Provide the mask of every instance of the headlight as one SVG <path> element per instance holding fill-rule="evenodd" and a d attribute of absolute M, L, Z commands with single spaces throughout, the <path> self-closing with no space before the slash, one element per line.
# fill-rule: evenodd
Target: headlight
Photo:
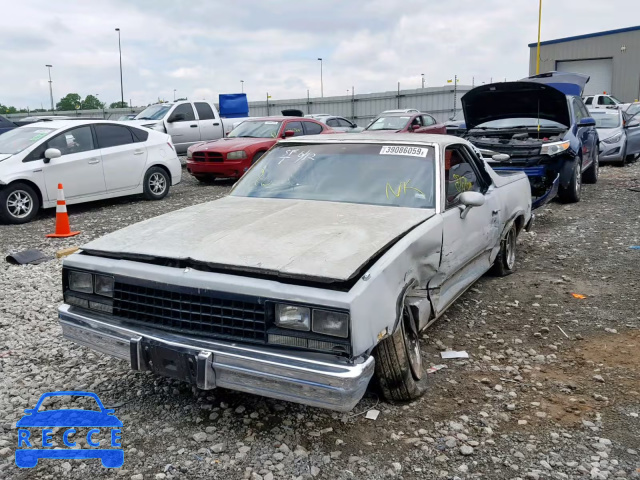
<path fill-rule="evenodd" d="M 76 292 L 91 294 L 93 293 L 93 278 L 91 274 L 82 272 L 74 271 L 69 272 L 69 289 Z"/>
<path fill-rule="evenodd" d="M 349 323 L 349 314 L 324 310 L 314 309 L 313 312 L 312 330 L 316 333 L 346 338 L 348 337 Z"/>
<path fill-rule="evenodd" d="M 187 160 L 193 159 L 192 158 L 193 154 L 192 150 L 188 149 L 187 152 Z"/>
<path fill-rule="evenodd" d="M 308 307 L 304 307 L 280 304 L 276 304 L 275 315 L 275 321 L 276 325 L 283 328 L 306 331 L 310 331 L 310 310 Z"/>
<path fill-rule="evenodd" d="M 241 151 L 237 151 L 229 152 L 226 157 L 226 158 L 230 160 L 239 159 L 246 159 L 247 157 L 247 153 L 243 150 L 239 150 Z"/>
<path fill-rule="evenodd" d="M 570 141 L 565 141 L 563 142 L 557 142 L 544 144 L 541 149 L 541 155 L 556 155 L 565 151 L 570 147 Z"/>
<path fill-rule="evenodd" d="M 95 292 L 96 294 L 108 297 L 113 297 L 114 289 L 114 281 L 113 277 L 111 277 L 100 275 L 95 275 Z"/>
<path fill-rule="evenodd" d="M 601 141 L 608 144 L 613 144 L 617 143 L 621 140 L 622 136 L 622 132 L 620 132 L 616 134 Z"/>
<path fill-rule="evenodd" d="M 163 123 L 161 122 L 158 123 L 143 125 L 145 127 L 153 130 L 158 131 L 165 133 L 166 133 L 166 131 Z"/>

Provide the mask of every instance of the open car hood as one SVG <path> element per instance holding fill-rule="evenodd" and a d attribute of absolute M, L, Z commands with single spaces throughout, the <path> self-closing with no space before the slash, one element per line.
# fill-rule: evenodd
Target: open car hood
<path fill-rule="evenodd" d="M 567 95 L 582 96 L 585 86 L 589 81 L 590 77 L 586 75 L 577 73 L 561 72 L 552 71 L 547 73 L 537 75 L 522 79 L 521 81 L 526 81 L 539 83 L 554 87 Z"/>
<path fill-rule="evenodd" d="M 480 86 L 473 89 L 462 96 L 461 101 L 467 128 L 471 129 L 483 123 L 495 120 L 514 118 L 538 118 L 553 121 L 569 127 L 571 120 L 566 94 L 551 86 L 536 82 L 526 81 L 496 83 Z"/>
<path fill-rule="evenodd" d="M 435 210 L 306 200 L 257 198 L 229 196 L 218 200 L 193 206 L 138 223 L 91 242 L 82 248 L 86 253 L 114 258 L 144 261 L 180 260 L 190 265 L 202 265 L 215 269 L 248 272 L 323 282 L 347 281 L 355 277 L 364 265 L 411 229 L 434 215 Z"/>

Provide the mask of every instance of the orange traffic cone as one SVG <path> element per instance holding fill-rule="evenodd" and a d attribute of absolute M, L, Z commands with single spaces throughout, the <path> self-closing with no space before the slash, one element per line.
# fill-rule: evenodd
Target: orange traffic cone
<path fill-rule="evenodd" d="M 47 234 L 46 237 L 51 238 L 61 238 L 74 236 L 79 234 L 80 231 L 71 232 L 64 194 L 63 188 L 63 184 L 58 184 L 57 204 L 56 211 L 56 230 L 54 234 Z"/>

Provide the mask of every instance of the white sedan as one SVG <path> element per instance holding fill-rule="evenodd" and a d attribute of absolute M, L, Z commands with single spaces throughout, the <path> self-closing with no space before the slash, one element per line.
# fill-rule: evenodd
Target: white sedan
<path fill-rule="evenodd" d="M 108 121 L 94 120 L 65 120 L 27 125 L 10 131 L 0 136 L 0 220 L 9 223 L 26 223 L 34 217 L 40 208 L 50 208 L 56 205 L 58 183 L 63 184 L 67 204 L 72 204 L 134 194 L 144 194 L 147 199 L 158 200 L 166 196 L 171 185 L 175 185 L 181 181 L 181 165 L 171 141 L 170 136 L 164 133 Z"/>

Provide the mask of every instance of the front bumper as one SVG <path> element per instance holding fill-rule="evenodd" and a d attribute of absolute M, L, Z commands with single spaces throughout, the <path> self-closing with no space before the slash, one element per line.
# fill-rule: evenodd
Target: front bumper
<path fill-rule="evenodd" d="M 90 317 L 83 310 L 64 304 L 59 307 L 59 319 L 65 338 L 99 352 L 131 362 L 132 370 L 154 370 L 142 350 L 149 348 L 169 352 L 179 359 L 192 359 L 194 367 L 194 382 L 199 388 L 208 389 L 218 386 L 230 389 L 332 410 L 350 411 L 363 396 L 374 371 L 374 358 L 370 356 L 355 363 L 334 357 L 311 354 L 299 354 L 271 349 L 241 346 L 234 343 L 193 338 L 127 323 L 123 321 L 92 313 Z"/>
<path fill-rule="evenodd" d="M 186 164 L 188 172 L 193 175 L 212 175 L 217 177 L 234 178 L 240 178 L 248 169 L 250 165 L 246 160 L 238 161 L 210 162 L 204 162 L 187 160 Z"/>
<path fill-rule="evenodd" d="M 560 183 L 560 175 L 550 168 L 546 166 L 520 167 L 515 166 L 501 167 L 492 165 L 492 169 L 499 171 L 517 171 L 525 173 L 528 177 L 532 186 L 532 190 L 535 190 L 533 185 L 544 185 L 543 191 L 538 192 L 538 195 L 533 194 L 532 209 L 537 209 L 548 203 L 557 196 Z M 549 185 L 548 178 L 555 178 Z"/>
<path fill-rule="evenodd" d="M 607 144 L 601 141 L 600 145 L 599 160 L 601 162 L 620 162 L 624 160 L 626 155 L 623 155 L 625 148 L 624 142 L 620 142 L 616 144 Z"/>

